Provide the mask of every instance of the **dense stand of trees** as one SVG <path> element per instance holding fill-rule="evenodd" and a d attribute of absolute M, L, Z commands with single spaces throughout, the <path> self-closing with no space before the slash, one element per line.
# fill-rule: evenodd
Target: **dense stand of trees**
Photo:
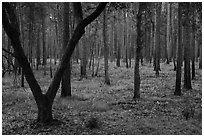
<path fill-rule="evenodd" d="M 181 95 L 182 75 L 182 66 L 184 66 L 184 88 L 191 89 L 191 79 L 195 78 L 196 61 L 200 70 L 202 66 L 202 3 L 133 3 L 82 3 L 78 2 L 76 3 L 2 3 L 2 20 L 3 24 L 2 41 L 3 54 L 2 71 L 3 77 L 6 73 L 10 74 L 12 70 L 17 74 L 21 75 L 21 86 L 24 87 L 24 77 L 25 77 L 31 89 L 38 107 L 38 120 L 41 122 L 47 122 L 52 120 L 52 107 L 54 99 L 61 83 L 61 97 L 71 96 L 71 71 L 73 63 L 80 63 L 80 80 L 88 77 L 87 71 L 91 71 L 91 77 L 97 76 L 100 69 L 100 62 L 104 61 L 104 78 L 107 85 L 111 85 L 111 79 L 109 76 L 109 61 L 114 62 L 117 67 L 121 67 L 124 62 L 127 69 L 131 69 L 133 60 L 135 61 L 134 68 L 134 99 L 140 98 L 140 66 L 148 63 L 154 65 L 155 76 L 159 78 L 160 63 L 164 63 L 168 64 L 173 63 L 174 67 L 171 69 L 176 71 L 176 81 L 174 95 Z M 52 81 L 46 93 L 43 94 L 39 84 L 36 79 L 33 73 L 34 69 L 39 70 L 43 70 L 44 76 L 50 74 Z M 57 66 L 57 70 L 53 70 L 53 66 Z"/>

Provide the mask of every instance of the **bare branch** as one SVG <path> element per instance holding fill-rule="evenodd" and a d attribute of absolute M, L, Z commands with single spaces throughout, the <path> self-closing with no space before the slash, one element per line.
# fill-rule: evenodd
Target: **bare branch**
<path fill-rule="evenodd" d="M 14 55 L 15 54 L 9 51 L 4 48 L 2 48 L 3 51 L 11 55 L 16 58 L 16 56 Z"/>

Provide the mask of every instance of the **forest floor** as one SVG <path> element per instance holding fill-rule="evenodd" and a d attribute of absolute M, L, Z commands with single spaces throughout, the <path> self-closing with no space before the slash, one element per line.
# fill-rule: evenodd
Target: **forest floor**
<path fill-rule="evenodd" d="M 35 122 L 37 115 L 37 108 L 30 90 L 27 83 L 25 83 L 25 89 L 18 86 L 13 86 L 13 81 L 14 77 L 6 75 L 2 80 L 2 134 L 61 134 L 59 135 L 65 134 L 69 135 L 78 134 L 123 134 L 128 135 L 136 134 L 145 135 L 160 134 L 167 135 L 171 134 L 174 135 L 187 134 L 202 135 L 202 70 L 196 68 L 196 75 L 195 80 L 192 80 L 192 90 L 182 90 L 183 96 L 174 96 L 173 94 L 175 86 L 176 73 L 173 69 L 173 64 L 169 64 L 161 63 L 161 68 L 160 77 L 156 78 L 152 65 L 147 64 L 140 67 L 141 85 L 140 90 L 141 94 L 141 98 L 136 100 L 132 100 L 133 94 L 134 71 L 133 67 L 126 69 L 124 64 L 120 67 L 116 67 L 114 63 L 109 63 L 109 70 L 111 85 L 104 84 L 104 75 L 103 64 L 100 65 L 99 76 L 92 78 L 90 75 L 90 70 L 87 70 L 88 75 L 87 79 L 79 80 L 80 68 L 78 64 L 73 64 L 72 73 L 72 97 L 61 99 L 60 96 L 60 88 L 58 92 L 53 105 L 53 117 L 58 120 L 49 125 L 43 125 Z M 49 75 L 43 77 L 43 70 L 34 72 L 43 90 L 46 90 L 51 80 Z M 194 115 L 187 120 L 186 120 L 182 112 L 185 108 L 191 106 L 195 111 Z M 20 76 L 18 79 L 17 85 L 20 85 Z M 92 129 L 92 125 L 97 127 Z"/>

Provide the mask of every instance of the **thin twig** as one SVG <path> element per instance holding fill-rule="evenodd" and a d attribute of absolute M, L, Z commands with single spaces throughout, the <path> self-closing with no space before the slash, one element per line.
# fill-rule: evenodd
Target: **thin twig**
<path fill-rule="evenodd" d="M 14 55 L 15 54 L 9 51 L 4 48 L 2 48 L 2 50 L 16 58 L 16 56 Z"/>

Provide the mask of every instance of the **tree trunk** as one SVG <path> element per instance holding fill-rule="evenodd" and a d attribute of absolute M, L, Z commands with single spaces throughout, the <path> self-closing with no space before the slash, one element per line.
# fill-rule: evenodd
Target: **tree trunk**
<path fill-rule="evenodd" d="M 200 41 L 198 43 L 200 44 L 198 44 L 200 49 L 200 53 L 199 62 L 199 69 L 202 69 L 202 40 L 198 40 Z"/>
<path fill-rule="evenodd" d="M 114 21 L 111 21 L 110 28 L 111 26 L 110 37 L 110 58 L 111 64 L 114 60 Z"/>
<path fill-rule="evenodd" d="M 101 52 L 101 48 L 100 48 L 98 43 L 98 60 L 96 68 L 95 75 L 96 77 L 98 74 L 99 67 L 100 61 Z"/>
<path fill-rule="evenodd" d="M 54 103 L 51 103 L 46 95 L 43 95 L 40 103 L 38 106 L 38 115 L 37 120 L 38 122 L 47 123 L 51 122 L 53 120 L 52 113 L 52 104 Z"/>
<path fill-rule="evenodd" d="M 117 30 L 118 32 L 117 28 L 117 24 L 116 19 L 114 19 L 115 25 L 114 24 L 115 28 L 115 29 L 114 33 L 115 31 L 114 36 L 114 43 L 117 50 L 116 57 L 117 58 L 116 62 L 116 66 L 119 67 L 120 67 L 120 61 L 121 55 L 120 48 L 120 44 L 118 42 L 118 35 Z M 117 13 L 114 12 L 116 17 L 117 17 Z"/>
<path fill-rule="evenodd" d="M 31 65 L 31 69 L 33 65 L 32 59 L 33 53 L 34 38 L 34 12 L 35 4 L 34 3 L 30 3 L 29 8 L 30 8 L 29 11 L 29 15 L 30 19 L 29 24 L 29 61 Z"/>
<path fill-rule="evenodd" d="M 182 12 L 181 14 L 182 7 L 180 2 L 178 5 L 178 46 L 177 59 L 177 63 L 176 78 L 176 84 L 175 88 L 174 95 L 176 95 L 180 96 L 181 94 L 181 75 L 182 71 L 181 67 L 182 63 L 182 54 L 183 48 L 182 44 L 183 46 L 182 41 L 182 27 L 181 29 Z"/>
<path fill-rule="evenodd" d="M 166 52 L 167 50 L 166 54 L 167 52 L 167 64 L 169 64 L 170 58 L 170 45 L 171 47 L 170 38 L 170 33 L 171 25 L 170 27 L 171 23 L 170 24 L 171 21 L 170 16 L 171 18 L 170 14 L 171 16 L 170 11 L 171 13 L 170 6 L 171 6 L 170 3 L 167 3 L 167 32 L 166 37 L 167 41 L 166 39 L 167 45 L 166 43 L 167 47 Z"/>
<path fill-rule="evenodd" d="M 49 40 L 50 38 L 49 43 L 49 54 L 50 66 L 49 65 L 50 72 L 50 78 L 52 78 L 53 77 L 52 72 L 52 50 L 53 40 L 52 36 L 53 38 L 52 33 L 52 25 L 53 24 L 49 23 Z"/>
<path fill-rule="evenodd" d="M 154 24 L 155 23 L 151 22 L 150 36 L 150 65 L 152 63 L 152 59 L 154 55 Z"/>
<path fill-rule="evenodd" d="M 8 70 L 9 76 L 11 73 L 12 68 L 11 70 L 11 68 L 12 64 L 11 66 L 12 62 L 12 57 L 8 52 L 8 62 L 9 60 L 10 64 L 8 64 Z M 9 37 L 8 38 L 8 49 L 7 49 L 10 53 L 11 49 L 11 41 Z"/>
<path fill-rule="evenodd" d="M 190 23 L 189 15 L 188 11 L 190 7 L 190 4 L 189 3 L 185 3 L 185 9 L 186 13 L 184 19 L 184 34 L 185 32 L 184 39 L 185 37 L 184 42 L 185 43 L 184 50 L 184 89 L 185 87 L 188 91 L 188 89 L 192 89 L 191 82 L 190 67 L 190 35 L 189 31 Z"/>
<path fill-rule="evenodd" d="M 42 39 L 43 43 L 42 41 L 43 53 L 43 61 L 42 65 L 44 66 L 44 77 L 46 74 L 46 68 L 47 62 L 46 47 L 46 41 L 45 40 L 46 36 L 46 32 L 45 19 L 45 11 L 43 7 L 41 10 L 42 27 Z"/>
<path fill-rule="evenodd" d="M 9 3 L 4 2 L 2 8 L 2 21 L 4 29 L 10 38 L 12 42 L 12 45 L 16 54 L 16 58 L 17 58 L 24 72 L 27 81 L 30 87 L 33 94 L 38 107 L 38 121 L 40 122 L 44 122 L 51 121 L 52 119 L 52 105 L 58 89 L 60 84 L 61 79 L 67 66 L 67 61 L 69 61 L 77 43 L 84 33 L 85 33 L 84 28 L 89 24 L 96 18 L 97 18 L 104 9 L 107 3 L 100 3 L 96 10 L 90 15 L 79 23 L 74 32 L 74 33 L 67 46 L 65 52 L 62 57 L 62 61 L 61 61 L 59 66 L 49 87 L 47 92 L 44 96 L 40 87 L 33 73 L 29 63 L 21 46 L 20 40 L 19 37 L 20 35 L 19 28 L 15 13 Z"/>
<path fill-rule="evenodd" d="M 97 49 L 95 48 L 98 43 L 97 40 L 97 35 L 98 27 L 97 29 L 98 24 L 98 20 L 96 20 L 95 27 L 95 31 L 94 35 L 95 33 L 94 38 L 94 43 L 92 45 L 92 51 L 93 53 L 92 52 L 93 56 L 92 60 L 93 58 L 92 69 L 92 77 L 94 77 L 94 67 L 95 63 L 93 62 L 95 62 L 94 49 L 94 48 Z M 95 49 L 95 53 L 96 55 L 96 51 Z"/>
<path fill-rule="evenodd" d="M 192 49 L 191 55 L 192 65 L 192 79 L 195 79 L 195 32 L 196 30 L 195 25 L 196 21 L 195 23 L 195 17 L 194 19 L 195 14 L 193 12 L 192 23 L 192 27 L 191 25 L 192 31 L 191 45 Z"/>
<path fill-rule="evenodd" d="M 192 79 L 195 79 L 195 34 L 194 29 L 193 27 L 192 38 L 192 43 L 191 41 L 192 47 Z"/>
<path fill-rule="evenodd" d="M 86 46 L 87 42 L 87 40 L 84 36 L 81 40 L 82 40 L 81 45 L 82 43 L 82 51 L 81 66 L 81 79 L 88 77 L 86 75 L 86 69 L 87 59 L 86 52 L 87 44 Z"/>
<path fill-rule="evenodd" d="M 37 37 L 38 35 L 37 40 L 37 46 L 36 50 L 37 62 L 36 61 L 37 65 L 36 63 L 36 68 L 38 71 L 38 67 L 41 63 L 40 62 L 40 28 L 38 28 L 37 31 Z"/>
<path fill-rule="evenodd" d="M 156 28 L 155 35 L 156 33 L 155 38 L 156 41 L 155 42 L 155 65 L 156 77 L 160 76 L 159 75 L 160 67 L 160 23 L 161 7 L 161 2 L 158 2 L 156 8 Z"/>
<path fill-rule="evenodd" d="M 21 87 L 24 87 L 24 73 L 22 68 L 21 79 Z"/>
<path fill-rule="evenodd" d="M 140 98 L 140 81 L 139 66 L 140 55 L 142 43 L 142 28 L 141 30 L 142 24 L 142 11 L 143 11 L 145 7 L 145 3 L 139 3 L 139 10 L 137 16 L 137 45 L 135 53 L 136 54 L 135 59 L 134 75 L 134 94 L 133 99 Z"/>
<path fill-rule="evenodd" d="M 171 52 L 170 52 L 172 57 L 173 57 L 174 70 L 175 72 L 177 68 L 176 63 L 176 59 L 177 45 L 177 36 L 175 28 L 176 27 L 174 21 L 175 20 L 174 17 L 175 16 L 173 10 L 173 6 L 171 6 L 171 12 L 170 10 L 171 14 L 171 36 L 170 34 L 171 38 Z M 174 49 L 176 50 L 173 50 Z"/>
<path fill-rule="evenodd" d="M 104 49 L 104 61 L 105 75 L 105 83 L 108 85 L 110 85 L 110 82 L 108 70 L 108 50 L 107 39 L 108 41 L 107 36 L 107 31 L 106 33 L 107 29 L 107 22 L 106 13 L 106 9 L 104 9 L 103 14 L 103 35 Z"/>
<path fill-rule="evenodd" d="M 125 51 L 125 58 L 126 68 L 128 68 L 128 49 L 127 36 L 128 32 L 127 34 L 127 27 L 126 14 L 126 9 L 123 13 L 124 23 L 124 30 L 123 39 L 125 40 L 123 40 Z"/>
<path fill-rule="evenodd" d="M 65 71 L 64 70 L 64 75 L 62 77 L 61 93 L 61 97 L 64 97 L 71 96 L 71 74 L 70 59 L 67 63 L 67 67 Z M 70 38 L 69 33 L 69 15 L 70 17 L 69 12 L 69 4 L 70 3 L 66 2 L 64 4 L 64 14 L 63 16 L 64 20 L 63 18 L 64 25 L 63 40 L 63 50 L 62 48 L 63 52 L 66 48 L 67 46 L 67 44 Z"/>
<path fill-rule="evenodd" d="M 33 94 L 38 107 L 39 107 L 42 101 L 43 96 L 42 91 L 33 73 L 29 63 L 21 45 L 20 40 L 20 35 L 19 28 L 15 13 L 9 3 L 3 3 L 3 5 L 2 10 L 3 8 L 2 17 L 3 21 L 2 19 L 4 29 L 11 40 L 13 48 L 14 48 L 14 53 L 16 53 L 16 57 L 19 63 L 22 68 L 25 75 L 25 77 L 30 87 Z M 8 18 L 12 18 L 12 21 L 11 19 L 10 23 Z M 44 105 L 43 107 L 45 107 Z M 6 14 L 7 13 L 9 14 Z"/>

